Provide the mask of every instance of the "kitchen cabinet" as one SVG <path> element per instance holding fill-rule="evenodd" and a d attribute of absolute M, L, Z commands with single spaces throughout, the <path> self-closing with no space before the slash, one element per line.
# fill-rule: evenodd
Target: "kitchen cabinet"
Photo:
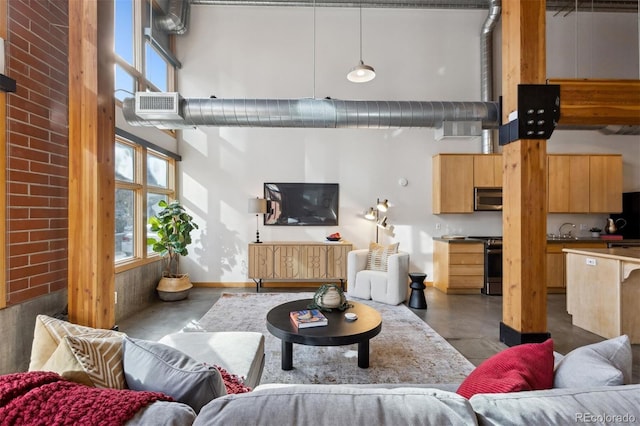
<path fill-rule="evenodd" d="M 548 213 L 585 213 L 589 211 L 589 156 L 581 155 L 548 155 Z"/>
<path fill-rule="evenodd" d="M 250 243 L 248 248 L 249 258 L 248 277 L 255 280 L 258 289 L 264 280 L 279 281 L 339 281 L 343 284 L 347 276 L 347 253 L 353 249 L 352 244 L 344 242 L 335 243 L 327 242 L 265 242 L 261 243 Z"/>
<path fill-rule="evenodd" d="M 622 155 L 560 154 L 553 154 L 548 156 L 548 213 L 609 213 L 622 211 Z"/>
<path fill-rule="evenodd" d="M 623 162 L 621 156 L 617 155 L 591 155 L 589 159 L 590 175 L 590 186 L 589 209 L 590 213 L 618 213 L 622 211 Z"/>
<path fill-rule="evenodd" d="M 565 241 L 561 240 L 556 240 L 547 242 L 546 254 L 547 270 L 547 293 L 564 293 L 566 290 L 566 260 L 562 249 L 577 249 L 606 248 L 607 244 L 603 241 L 591 241 L 569 240 Z"/>
<path fill-rule="evenodd" d="M 481 154 L 479 155 L 473 155 L 473 168 L 474 178 L 473 176 L 474 187 L 502 187 L 503 174 L 502 165 L 502 154 Z"/>
<path fill-rule="evenodd" d="M 466 154 L 440 154 L 433 157 L 432 164 L 433 179 L 432 204 L 434 214 L 449 213 L 473 213 L 473 156 Z"/>
<path fill-rule="evenodd" d="M 440 241 L 434 240 L 434 286 L 441 291 L 448 294 L 480 294 L 484 281 L 484 242 L 453 241 Z"/>

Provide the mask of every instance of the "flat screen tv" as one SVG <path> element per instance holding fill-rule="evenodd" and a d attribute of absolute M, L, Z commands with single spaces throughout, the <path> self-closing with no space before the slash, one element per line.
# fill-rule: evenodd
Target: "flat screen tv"
<path fill-rule="evenodd" d="M 264 197 L 270 201 L 268 211 L 264 218 L 264 225 L 301 226 L 338 226 L 339 196 L 339 184 L 335 183 L 264 183 Z"/>

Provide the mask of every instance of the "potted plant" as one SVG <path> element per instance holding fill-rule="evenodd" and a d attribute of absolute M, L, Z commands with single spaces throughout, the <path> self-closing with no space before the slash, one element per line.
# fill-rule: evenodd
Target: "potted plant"
<path fill-rule="evenodd" d="M 601 237 L 600 236 L 601 228 L 595 227 L 593 227 L 588 230 L 591 232 L 591 236 L 595 238 Z"/>
<path fill-rule="evenodd" d="M 192 286 L 188 274 L 179 274 L 179 257 L 188 255 L 187 246 L 192 242 L 190 234 L 192 230 L 199 229 L 197 225 L 179 202 L 175 201 L 168 203 L 162 199 L 157 205 L 163 209 L 149 219 L 150 231 L 157 236 L 148 237 L 147 244 L 152 246 L 152 250 L 163 257 L 163 276 L 157 287 L 158 294 L 161 300 L 168 301 L 182 300 L 188 296 L 189 290 Z"/>

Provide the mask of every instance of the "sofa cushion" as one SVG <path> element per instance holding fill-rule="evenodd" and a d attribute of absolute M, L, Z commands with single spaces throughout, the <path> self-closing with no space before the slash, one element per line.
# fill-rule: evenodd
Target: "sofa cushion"
<path fill-rule="evenodd" d="M 212 365 L 220 366 L 232 374 L 239 376 L 247 387 L 254 388 L 259 384 L 263 369 L 265 356 L 264 345 L 264 337 L 261 333 L 253 332 L 187 332 L 170 334 L 161 338 L 159 342 L 180 350 L 200 362 Z"/>
<path fill-rule="evenodd" d="M 215 367 L 206 365 L 193 359 L 181 351 L 160 343 L 126 337 L 123 343 L 123 365 L 125 377 L 128 387 L 133 390 L 139 390 L 161 392 L 170 396 L 176 400 L 192 407 L 197 413 L 206 404 L 213 399 L 226 394 L 225 386 L 219 372 Z"/>
<path fill-rule="evenodd" d="M 559 361 L 556 367 L 554 377 L 554 388 L 601 386 L 611 386 L 627 384 L 631 383 L 632 367 L 632 351 L 629 338 L 626 334 L 615 338 L 577 348 L 569 353 Z"/>
<path fill-rule="evenodd" d="M 497 393 L 547 389 L 551 388 L 553 383 L 553 370 L 554 360 L 552 339 L 548 339 L 542 343 L 523 344 L 506 349 L 484 361 L 465 379 L 456 392 L 467 398 L 479 393 Z"/>
<path fill-rule="evenodd" d="M 157 401 L 137 412 L 135 416 L 126 422 L 126 426 L 148 426 L 152 425 L 175 426 L 180 426 L 191 425 L 195 419 L 196 415 L 192 408 L 185 404 L 175 402 Z"/>
<path fill-rule="evenodd" d="M 69 322 L 43 315 L 38 315 L 36 318 L 29 370 L 30 371 L 42 370 L 43 366 L 58 347 L 64 336 L 91 335 L 95 337 L 124 337 L 126 334 L 110 330 L 93 328 L 74 324 Z"/>
<path fill-rule="evenodd" d="M 398 251 L 399 243 L 396 243 L 386 246 L 381 245 L 377 243 L 371 242 L 369 247 L 369 251 L 367 257 L 366 270 L 380 271 L 387 272 L 388 257 L 392 254 L 396 254 Z"/>
<path fill-rule="evenodd" d="M 634 424 L 640 420 L 640 385 L 556 389 L 526 392 L 498 394 L 479 394 L 472 397 L 470 402 L 478 417 L 479 424 L 484 425 L 506 426 L 511 425 L 556 425 L 579 424 Z"/>
<path fill-rule="evenodd" d="M 351 426 L 384 424 L 389 425 L 448 424 L 471 425 L 477 424 L 476 417 L 468 401 L 454 393 L 431 389 L 409 388 L 382 389 L 349 387 L 348 385 L 295 385 L 282 387 L 258 389 L 250 393 L 231 395 L 216 399 L 203 408 L 193 425 L 245 425 L 256 424 L 277 426 L 292 424 L 334 425 L 347 424 Z"/>
<path fill-rule="evenodd" d="M 77 336 L 65 336 L 54 352 L 41 369 L 45 371 L 52 371 L 71 381 L 101 388 L 126 389 L 126 384 L 122 364 L 122 337 L 94 337 L 90 334 Z"/>

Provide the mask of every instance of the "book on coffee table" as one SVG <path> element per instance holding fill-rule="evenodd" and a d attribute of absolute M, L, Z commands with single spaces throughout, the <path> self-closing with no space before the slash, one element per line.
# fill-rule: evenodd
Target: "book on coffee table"
<path fill-rule="evenodd" d="M 309 309 L 307 310 L 291 311 L 290 316 L 292 323 L 298 328 L 306 328 L 313 327 L 324 326 L 328 325 L 328 321 L 321 311 L 317 309 Z"/>

